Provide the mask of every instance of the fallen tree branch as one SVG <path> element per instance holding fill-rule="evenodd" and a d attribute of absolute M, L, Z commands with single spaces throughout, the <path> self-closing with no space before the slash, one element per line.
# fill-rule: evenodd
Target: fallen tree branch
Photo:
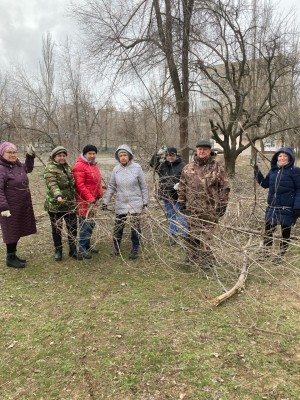
<path fill-rule="evenodd" d="M 237 281 L 235 285 L 230 289 L 221 295 L 216 297 L 210 301 L 211 304 L 217 306 L 234 295 L 234 294 L 239 293 L 243 290 L 245 289 L 245 283 L 248 275 L 249 265 L 250 265 L 248 260 L 247 249 L 249 247 L 252 240 L 252 236 L 251 235 L 246 245 L 243 250 L 243 255 L 241 272 Z"/>

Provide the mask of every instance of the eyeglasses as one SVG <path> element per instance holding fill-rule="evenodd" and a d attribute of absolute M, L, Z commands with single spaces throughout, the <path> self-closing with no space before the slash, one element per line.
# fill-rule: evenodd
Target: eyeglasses
<path fill-rule="evenodd" d="M 5 151 L 6 154 L 15 155 L 18 153 L 15 151 Z"/>

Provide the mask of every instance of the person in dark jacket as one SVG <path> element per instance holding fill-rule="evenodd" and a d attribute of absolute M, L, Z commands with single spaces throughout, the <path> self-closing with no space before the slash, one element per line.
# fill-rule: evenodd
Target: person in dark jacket
<path fill-rule="evenodd" d="M 97 164 L 96 157 L 98 151 L 96 146 L 89 144 L 84 147 L 82 153 L 78 158 L 73 168 L 73 172 L 75 180 L 77 195 L 77 212 L 79 216 L 79 224 L 80 228 L 79 233 L 79 256 L 83 258 L 91 258 L 91 253 L 98 253 L 98 250 L 91 245 L 91 238 L 93 230 L 95 226 L 95 221 L 93 220 L 94 212 L 94 208 L 97 200 L 103 197 L 104 192 L 101 184 L 102 178 L 100 171 Z"/>
<path fill-rule="evenodd" d="M 188 227 L 187 222 L 183 214 L 179 212 L 178 196 L 177 191 L 174 186 L 179 183 L 181 173 L 185 165 L 178 154 L 176 147 L 171 147 L 167 148 L 163 146 L 158 150 L 157 154 L 153 155 L 149 163 L 152 168 L 154 168 L 159 177 L 158 192 L 159 199 L 163 201 L 166 216 L 169 221 L 170 240 L 169 241 L 170 245 L 177 244 L 175 239 L 179 232 L 178 225 L 183 229 L 183 237 L 186 237 L 187 227 Z M 162 156 L 164 157 L 162 161 Z"/>
<path fill-rule="evenodd" d="M 58 146 L 51 152 L 50 161 L 47 165 L 44 173 L 44 177 L 47 188 L 46 198 L 44 208 L 48 212 L 50 219 L 52 231 L 52 236 L 55 248 L 55 252 L 54 257 L 55 261 L 61 261 L 63 256 L 62 236 L 63 220 L 65 220 L 68 233 L 69 256 L 78 260 L 76 245 L 77 229 L 77 216 L 75 210 L 76 206 L 75 189 L 75 180 L 71 168 L 67 162 L 67 150 L 62 146 Z"/>
<path fill-rule="evenodd" d="M 34 164 L 34 148 L 30 144 L 27 149 L 25 164 L 20 162 L 17 156 L 17 149 L 15 145 L 9 142 L 5 142 L 0 145 L 0 221 L 4 243 L 6 244 L 7 251 L 6 264 L 8 267 L 21 268 L 25 267 L 26 260 L 16 255 L 18 241 L 21 237 L 30 235 L 36 233 L 36 226 L 27 174 L 33 170 Z"/>
<path fill-rule="evenodd" d="M 281 233 L 282 237 L 280 241 L 280 249 L 279 254 L 274 260 L 275 263 L 279 263 L 286 252 L 288 248 L 291 232 L 291 227 L 295 224 L 296 220 L 300 215 L 300 168 L 294 166 L 295 158 L 293 151 L 289 148 L 283 147 L 278 150 L 271 159 L 271 168 L 265 178 L 262 173 L 256 165 L 254 169 L 255 176 L 259 184 L 265 189 L 269 189 L 267 201 L 268 204 L 266 209 L 265 216 L 264 246 L 263 257 L 267 257 L 271 255 L 271 248 L 273 244 L 273 235 L 277 225 L 281 225 Z"/>

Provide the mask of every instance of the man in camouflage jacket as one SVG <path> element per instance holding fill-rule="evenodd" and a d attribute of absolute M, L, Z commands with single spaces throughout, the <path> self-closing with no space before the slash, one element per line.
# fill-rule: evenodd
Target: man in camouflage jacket
<path fill-rule="evenodd" d="M 193 161 L 184 167 L 181 176 L 178 191 L 178 201 L 180 205 L 180 210 L 186 214 L 189 222 L 189 232 L 186 239 L 186 262 L 199 261 L 202 268 L 209 267 L 213 264 L 214 258 L 211 245 L 214 230 L 217 222 L 226 212 L 230 190 L 229 181 L 225 171 L 224 167 L 220 162 L 215 160 L 214 154 L 211 150 L 211 142 L 203 140 L 196 145 L 196 154 Z"/>

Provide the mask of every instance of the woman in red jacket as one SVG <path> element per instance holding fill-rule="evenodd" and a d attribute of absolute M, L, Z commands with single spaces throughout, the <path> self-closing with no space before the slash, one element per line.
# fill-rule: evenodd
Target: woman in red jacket
<path fill-rule="evenodd" d="M 93 208 L 97 200 L 103 196 L 104 192 L 101 183 L 102 178 L 96 162 L 97 147 L 89 144 L 84 147 L 82 153 L 78 158 L 73 169 L 77 194 L 77 210 L 79 217 L 79 244 L 78 259 L 87 259 L 91 258 L 91 252 L 98 252 L 96 249 L 92 248 L 90 242 L 95 223 L 92 218 L 94 214 Z"/>

